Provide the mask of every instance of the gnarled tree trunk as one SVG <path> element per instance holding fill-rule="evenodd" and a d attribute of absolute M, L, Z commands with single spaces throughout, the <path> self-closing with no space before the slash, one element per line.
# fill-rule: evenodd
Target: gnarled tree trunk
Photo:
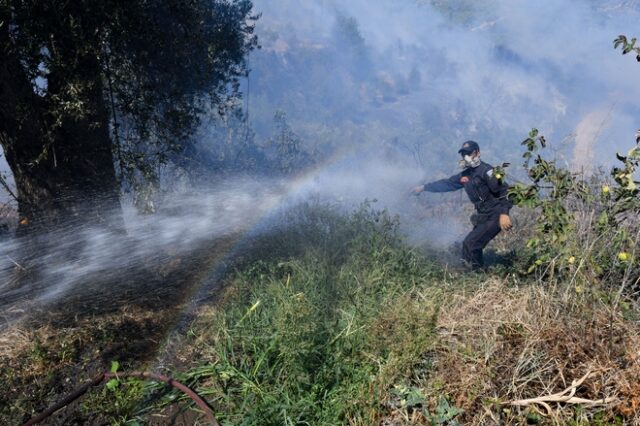
<path fill-rule="evenodd" d="M 89 223 L 101 224 L 118 229 L 123 228 L 119 198 L 119 187 L 116 176 L 108 125 L 108 115 L 104 105 L 102 81 L 97 58 L 89 56 L 80 59 L 80 68 L 93 78 L 85 91 L 87 113 L 78 118 L 68 115 L 53 117 L 46 105 L 50 100 L 34 92 L 34 86 L 25 72 L 18 55 L 12 49 L 12 43 L 6 24 L 0 27 L 0 141 L 16 183 L 20 219 L 19 234 L 35 228 L 64 226 L 70 224 Z M 57 89 L 54 75 L 48 82 L 48 96 Z"/>

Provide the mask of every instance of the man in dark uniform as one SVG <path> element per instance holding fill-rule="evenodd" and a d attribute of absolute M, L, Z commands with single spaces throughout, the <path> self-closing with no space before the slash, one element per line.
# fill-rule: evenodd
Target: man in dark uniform
<path fill-rule="evenodd" d="M 501 230 L 508 231 L 513 226 L 508 213 L 513 204 L 507 199 L 508 185 L 502 180 L 502 176 L 495 174 L 492 166 L 480 160 L 480 147 L 475 141 L 466 141 L 458 152 L 464 157 L 461 163 L 463 171 L 449 178 L 428 183 L 414 188 L 413 193 L 417 195 L 424 191 L 431 192 L 445 192 L 454 191 L 464 188 L 470 200 L 476 208 L 476 212 L 472 217 L 473 229 L 464 240 L 462 254 L 464 260 L 475 270 L 483 267 L 483 249 Z"/>

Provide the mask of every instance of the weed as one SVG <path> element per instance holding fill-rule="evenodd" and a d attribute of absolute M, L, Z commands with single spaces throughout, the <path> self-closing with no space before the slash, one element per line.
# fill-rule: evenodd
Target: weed
<path fill-rule="evenodd" d="M 112 425 L 117 426 L 122 426 L 127 425 L 132 426 L 138 424 L 138 419 L 130 414 L 135 412 L 139 403 L 148 392 L 148 388 L 144 381 L 137 378 L 131 378 L 121 379 L 116 377 L 108 380 L 102 388 L 97 392 L 91 393 L 83 402 L 81 406 L 83 411 L 93 417 L 99 415 Z M 111 373 L 117 373 L 121 367 L 119 361 L 112 361 L 110 369 Z"/>

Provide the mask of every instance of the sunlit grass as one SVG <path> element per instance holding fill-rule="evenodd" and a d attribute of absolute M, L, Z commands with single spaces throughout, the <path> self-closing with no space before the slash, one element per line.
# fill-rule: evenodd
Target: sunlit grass
<path fill-rule="evenodd" d="M 635 418 L 632 379 L 640 365 L 627 363 L 640 336 L 640 328 L 628 321 L 635 308 L 610 305 L 608 293 L 592 291 L 582 295 L 559 284 L 549 287 L 536 280 L 498 268 L 487 274 L 448 272 L 405 245 L 398 235 L 395 220 L 366 206 L 352 215 L 340 215 L 327 206 L 307 205 L 291 213 L 285 227 L 257 240 L 254 251 L 229 282 L 218 305 L 205 309 L 191 331 L 194 368 L 187 374 L 208 397 L 223 424 L 486 424 L 491 421 L 538 422 L 544 419 L 557 423 L 601 424 Z M 576 392 L 585 399 L 616 398 L 616 404 L 587 406 L 554 404 L 551 413 L 541 412 L 543 406 L 512 407 L 508 402 L 522 398 L 542 396 L 564 389 L 574 380 L 590 371 L 595 373 Z M 608 320 L 610 338 L 600 333 Z"/>
<path fill-rule="evenodd" d="M 310 203 L 296 207 L 276 219 L 272 227 L 249 242 L 227 276 L 217 299 L 199 309 L 168 374 L 193 388 L 211 404 L 221 425 L 449 424 L 622 424 L 637 421 L 640 404 L 637 378 L 640 373 L 640 329 L 637 303 L 604 280 L 597 285 L 579 275 L 556 274 L 552 281 L 502 264 L 484 273 L 467 273 L 436 263 L 402 241 L 396 219 L 365 204 L 355 212 L 345 213 L 330 204 Z M 114 424 L 144 424 L 146 419 L 186 407 L 191 401 L 161 384 L 123 381 L 116 389 L 96 389 L 81 402 L 85 418 L 105 419 Z M 21 344 L 5 355 L 43 374 L 72 367 L 80 355 L 66 351 L 65 339 L 57 337 L 37 343 L 24 336 Z M 512 401 L 549 397 L 590 373 L 573 394 L 593 404 L 562 402 L 513 406 Z M 17 385 L 29 377 L 24 371 L 3 369 L 3 377 Z M 523 247 L 526 233 L 521 230 L 497 242 Z M 9 419 L 33 402 L 25 397 L 12 403 L 12 412 L 0 413 Z M 109 344 L 119 338 L 96 328 L 96 344 Z M 577 252 L 571 265 L 578 267 L 585 252 Z M 576 233 L 575 245 L 584 240 L 583 234 Z M 35 388 L 47 393 L 49 384 Z"/>
<path fill-rule="evenodd" d="M 241 270 L 228 286 L 222 302 L 200 320 L 193 331 L 203 358 L 210 367 L 197 371 L 208 378 L 200 384 L 200 389 L 209 394 L 218 410 L 219 418 L 232 424 L 332 424 L 353 423 L 368 424 L 379 421 L 384 414 L 382 399 L 394 385 L 411 371 L 412 363 L 430 348 L 433 338 L 438 299 L 443 292 L 434 284 L 444 272 L 402 244 L 395 231 L 396 223 L 385 214 L 364 208 L 349 217 L 334 214 L 331 218 L 320 207 L 315 218 L 308 217 L 310 210 L 299 210 L 310 239 L 327 244 L 310 244 L 303 238 L 298 249 L 290 240 L 285 244 L 299 254 L 294 258 L 271 256 L 269 251 L 261 251 L 260 260 Z M 349 230 L 335 237 L 334 228 Z"/>

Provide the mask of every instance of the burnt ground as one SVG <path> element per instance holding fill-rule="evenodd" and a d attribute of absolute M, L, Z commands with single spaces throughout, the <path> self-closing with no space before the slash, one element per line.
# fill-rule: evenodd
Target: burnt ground
<path fill-rule="evenodd" d="M 28 292 L 9 305 L 7 300 L 0 301 L 6 317 L 24 314 L 21 320 L 3 327 L 0 331 L 0 381 L 5 385 L 0 388 L 0 424 L 21 424 L 65 396 L 100 372 L 108 371 L 113 361 L 118 361 L 123 371 L 162 371 L 164 367 L 173 365 L 172 353 L 191 320 L 190 314 L 196 306 L 204 300 L 214 298 L 221 277 L 230 259 L 230 254 L 237 237 L 230 236 L 195 247 L 192 252 L 170 256 L 163 254 L 145 264 L 128 270 L 117 279 L 110 275 L 95 274 L 54 303 L 40 304 L 28 302 Z M 105 392 L 104 386 L 91 389 L 88 394 L 53 415 L 42 424 L 57 425 L 82 424 L 108 425 L 110 417 L 100 413 L 100 398 L 94 395 Z M 193 424 L 196 420 L 193 414 L 174 405 L 164 412 L 152 416 L 153 424 Z M 28 279 L 23 279 L 22 286 L 28 286 Z"/>

